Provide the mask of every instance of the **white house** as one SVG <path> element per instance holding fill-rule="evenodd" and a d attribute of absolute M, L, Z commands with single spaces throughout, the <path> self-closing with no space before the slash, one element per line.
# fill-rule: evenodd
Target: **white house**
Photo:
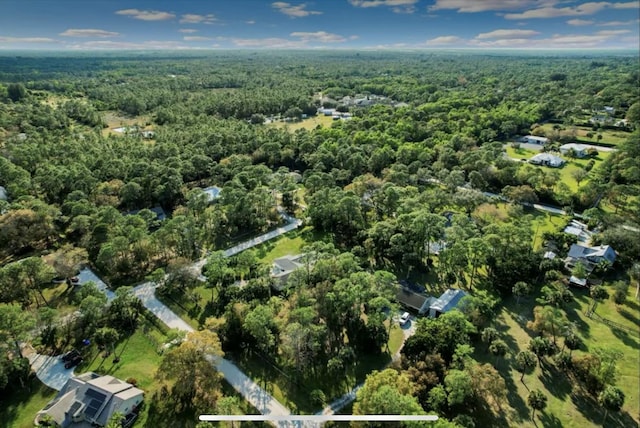
<path fill-rule="evenodd" d="M 557 156 L 548 153 L 540 153 L 529 159 L 529 163 L 537 165 L 542 165 L 552 167 L 560 167 L 566 162 L 561 158 Z"/>
<path fill-rule="evenodd" d="M 77 426 L 82 427 L 91 425 L 104 427 L 115 412 L 120 412 L 126 416 L 131 414 L 142 404 L 144 392 L 130 384 L 109 375 L 101 376 L 91 371 L 78 376 L 70 378 L 54 399 L 45 406 L 36 416 L 36 424 L 44 415 L 49 415 L 59 427 L 64 428 Z"/>
<path fill-rule="evenodd" d="M 429 309 L 429 316 L 435 318 L 451 310 L 455 309 L 458 305 L 461 299 L 468 294 L 462 290 L 458 289 L 447 289 L 440 297 L 430 304 Z"/>
<path fill-rule="evenodd" d="M 545 137 L 535 136 L 531 135 L 527 135 L 527 136 L 522 137 L 521 141 L 525 143 L 536 144 L 543 145 L 548 143 L 549 139 Z"/>
<path fill-rule="evenodd" d="M 560 151 L 563 155 L 567 155 L 572 149 L 577 157 L 580 158 L 587 156 L 589 147 L 585 145 L 573 143 L 568 143 L 560 146 Z"/>

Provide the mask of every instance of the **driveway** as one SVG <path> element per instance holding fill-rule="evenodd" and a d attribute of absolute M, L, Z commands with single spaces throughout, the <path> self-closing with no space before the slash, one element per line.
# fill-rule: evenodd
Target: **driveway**
<path fill-rule="evenodd" d="M 40 381 L 41 381 L 50 388 L 60 391 L 69 379 L 72 377 L 74 373 L 73 369 L 65 369 L 64 363 L 60 358 L 60 356 L 51 356 L 39 354 L 32 349 L 30 353 L 26 348 L 24 354 L 29 360 L 31 367 Z"/>
<path fill-rule="evenodd" d="M 83 268 L 78 275 L 79 281 L 78 285 L 82 285 L 88 282 L 94 282 L 98 288 L 105 293 L 109 300 L 111 300 L 115 297 L 115 293 L 109 289 L 107 285 L 89 268 Z"/>

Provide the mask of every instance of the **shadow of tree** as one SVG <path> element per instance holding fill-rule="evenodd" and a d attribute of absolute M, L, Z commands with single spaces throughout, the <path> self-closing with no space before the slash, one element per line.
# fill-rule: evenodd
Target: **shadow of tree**
<path fill-rule="evenodd" d="M 539 412 L 538 417 L 542 423 L 542 426 L 546 428 L 562 428 L 563 425 L 559 418 L 556 416 L 547 412 Z"/>
<path fill-rule="evenodd" d="M 560 400 L 565 400 L 572 390 L 572 386 L 564 373 L 557 369 L 554 365 L 549 362 L 545 362 L 542 367 L 538 378 L 549 392 Z"/>

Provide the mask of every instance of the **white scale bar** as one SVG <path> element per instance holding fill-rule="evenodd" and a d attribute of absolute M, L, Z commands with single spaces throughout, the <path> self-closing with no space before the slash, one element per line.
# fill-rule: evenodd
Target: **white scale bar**
<path fill-rule="evenodd" d="M 199 421 L 252 421 L 275 422 L 296 421 L 315 422 L 319 423 L 333 421 L 437 421 L 439 416 L 431 415 L 286 415 L 288 416 L 280 415 L 199 415 Z"/>

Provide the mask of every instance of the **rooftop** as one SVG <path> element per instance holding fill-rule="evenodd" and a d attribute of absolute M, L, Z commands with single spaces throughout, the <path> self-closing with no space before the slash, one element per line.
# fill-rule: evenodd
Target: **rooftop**
<path fill-rule="evenodd" d="M 467 295 L 463 290 L 457 289 L 449 289 L 443 293 L 436 301 L 431 304 L 430 309 L 443 313 L 448 311 L 456 307 L 458 303 L 463 297 Z"/>

